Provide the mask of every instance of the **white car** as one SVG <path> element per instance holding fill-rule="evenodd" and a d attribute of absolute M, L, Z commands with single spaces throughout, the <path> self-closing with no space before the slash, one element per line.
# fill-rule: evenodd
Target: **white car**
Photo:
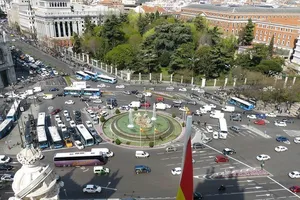
<path fill-rule="evenodd" d="M 93 126 L 91 122 L 92 121 L 86 121 L 86 125 L 88 128 L 92 128 Z"/>
<path fill-rule="evenodd" d="M 256 119 L 256 115 L 252 115 L 254 114 L 250 115 L 247 115 L 247 118 L 252 119 Z"/>
<path fill-rule="evenodd" d="M 215 109 L 216 107 L 217 106 L 213 104 L 209 104 L 210 107 Z"/>
<path fill-rule="evenodd" d="M 57 122 L 57 126 L 60 127 L 65 126 L 61 120 L 58 120 Z"/>
<path fill-rule="evenodd" d="M 125 87 L 125 85 L 117 85 L 116 88 L 119 89 L 124 89 Z"/>
<path fill-rule="evenodd" d="M 100 96 L 90 96 L 89 99 L 95 99 L 95 100 L 100 98 L 98 97 Z"/>
<path fill-rule="evenodd" d="M 188 90 L 185 88 L 179 88 L 179 91 L 186 92 Z"/>
<path fill-rule="evenodd" d="M 79 150 L 84 149 L 84 145 L 78 140 L 76 140 L 75 139 L 74 144 Z"/>
<path fill-rule="evenodd" d="M 64 103 L 67 104 L 71 105 L 76 103 L 72 100 L 68 100 Z"/>
<path fill-rule="evenodd" d="M 99 84 L 101 85 L 97 85 L 97 87 L 101 88 L 105 88 L 107 86 L 104 84 Z"/>
<path fill-rule="evenodd" d="M 192 91 L 197 91 L 201 90 L 201 88 L 197 87 L 191 88 Z"/>
<path fill-rule="evenodd" d="M 61 121 L 60 116 L 58 113 L 56 116 L 55 114 L 55 121 Z"/>
<path fill-rule="evenodd" d="M 102 111 L 102 113 L 101 111 L 99 115 L 103 116 L 104 117 L 108 116 L 110 114 L 106 111 Z"/>
<path fill-rule="evenodd" d="M 270 156 L 265 154 L 262 154 L 256 157 L 258 161 L 265 161 L 270 159 L 271 157 Z"/>
<path fill-rule="evenodd" d="M 83 188 L 83 192 L 86 193 L 100 193 L 102 189 L 101 188 L 100 186 L 96 185 L 89 184 L 87 185 Z"/>
<path fill-rule="evenodd" d="M 278 152 L 283 152 L 288 150 L 288 148 L 284 146 L 277 146 L 276 148 L 275 146 L 275 151 Z"/>
<path fill-rule="evenodd" d="M 69 113 L 66 109 L 65 111 L 64 109 L 63 114 L 65 117 L 69 116 Z"/>
<path fill-rule="evenodd" d="M 216 131 L 214 131 L 213 134 L 213 139 L 218 139 L 219 137 L 219 133 Z"/>
<path fill-rule="evenodd" d="M 289 177 L 293 179 L 296 178 L 300 178 L 300 172 L 298 171 L 293 171 L 289 173 Z"/>
<path fill-rule="evenodd" d="M 102 100 L 100 99 L 96 99 L 98 100 L 93 100 L 92 102 L 97 104 L 101 104 L 102 102 Z"/>
<path fill-rule="evenodd" d="M 179 110 L 181 111 L 185 111 L 183 112 L 187 111 L 186 107 L 180 107 Z"/>
<path fill-rule="evenodd" d="M 207 126 L 206 129 L 208 133 L 213 133 L 213 128 L 211 126 Z"/>
<path fill-rule="evenodd" d="M 70 122 L 69 121 L 70 127 L 75 128 L 76 127 L 76 123 L 72 120 Z"/>
<path fill-rule="evenodd" d="M 267 117 L 271 117 L 274 118 L 278 116 L 274 113 L 267 113 L 266 115 Z"/>
<path fill-rule="evenodd" d="M 294 139 L 294 143 L 299 144 L 300 144 L 300 137 L 295 137 Z"/>
<path fill-rule="evenodd" d="M 0 164 L 2 164 L 9 163 L 11 159 L 11 158 L 5 155 L 0 155 Z"/>
<path fill-rule="evenodd" d="M 142 94 L 146 97 L 151 97 L 152 95 L 152 93 L 150 92 L 145 92 Z"/>
<path fill-rule="evenodd" d="M 95 118 L 96 116 L 96 114 L 92 112 L 90 113 L 89 113 L 91 118 Z"/>
<path fill-rule="evenodd" d="M 1 181 L 3 181 L 12 182 L 14 179 L 14 175 L 12 174 L 3 174 L 1 177 Z"/>
<path fill-rule="evenodd" d="M 66 118 L 65 116 L 65 120 L 69 122 L 70 120 L 71 122 L 71 120 L 70 116 L 67 116 Z"/>
<path fill-rule="evenodd" d="M 53 70 L 53 74 L 56 75 L 58 75 L 58 72 L 55 70 Z"/>
<path fill-rule="evenodd" d="M 167 87 L 166 90 L 174 90 L 174 87 L 170 86 L 171 87 Z"/>
<path fill-rule="evenodd" d="M 165 106 L 168 110 L 169 109 L 172 107 L 170 104 L 165 104 Z"/>
<path fill-rule="evenodd" d="M 67 127 L 63 124 L 62 126 L 61 124 L 61 130 L 62 132 L 66 132 L 67 131 Z"/>
<path fill-rule="evenodd" d="M 282 127 L 286 127 L 287 126 L 286 122 L 280 121 L 275 121 L 274 124 L 276 126 Z"/>
<path fill-rule="evenodd" d="M 177 167 L 171 170 L 172 175 L 179 175 L 183 172 L 182 171 L 181 167 Z"/>

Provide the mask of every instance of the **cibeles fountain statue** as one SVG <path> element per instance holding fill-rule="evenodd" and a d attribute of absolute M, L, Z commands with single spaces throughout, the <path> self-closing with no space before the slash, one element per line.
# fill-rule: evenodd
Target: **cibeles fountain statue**
<path fill-rule="evenodd" d="M 58 180 L 60 179 L 49 165 L 42 164 L 40 161 L 43 156 L 40 150 L 35 148 L 31 145 L 30 145 L 20 151 L 17 155 L 17 159 L 23 166 L 16 172 L 12 186 L 14 193 L 14 197 L 9 198 L 9 200 L 58 200 L 60 187 L 63 187 L 64 183 Z"/>
<path fill-rule="evenodd" d="M 142 116 L 141 113 L 136 113 L 134 117 L 134 120 L 135 124 L 136 124 L 141 128 L 147 129 L 152 128 L 153 124 L 152 120 L 150 118 L 147 113 L 144 113 Z"/>

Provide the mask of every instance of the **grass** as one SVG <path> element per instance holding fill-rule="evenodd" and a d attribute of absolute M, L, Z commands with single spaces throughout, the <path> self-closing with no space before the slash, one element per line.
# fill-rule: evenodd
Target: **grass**
<path fill-rule="evenodd" d="M 72 84 L 71 77 L 69 76 L 65 76 L 64 78 L 68 86 L 71 86 Z"/>

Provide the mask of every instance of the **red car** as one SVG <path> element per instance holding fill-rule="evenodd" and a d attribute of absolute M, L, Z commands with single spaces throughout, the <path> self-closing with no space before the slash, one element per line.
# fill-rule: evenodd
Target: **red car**
<path fill-rule="evenodd" d="M 263 119 L 259 119 L 255 121 L 254 120 L 254 124 L 261 125 L 265 125 L 266 123 Z"/>
<path fill-rule="evenodd" d="M 164 100 L 164 98 L 162 97 L 157 97 L 156 100 L 158 102 L 163 102 Z"/>
<path fill-rule="evenodd" d="M 142 107 L 150 107 L 152 105 L 148 102 L 144 102 L 146 103 L 142 103 L 141 106 Z"/>
<path fill-rule="evenodd" d="M 61 109 L 56 109 L 52 111 L 51 114 L 51 115 L 55 115 L 61 111 Z"/>
<path fill-rule="evenodd" d="M 220 163 L 225 162 L 229 162 L 229 158 L 223 155 L 217 155 L 215 158 L 215 162 L 218 163 L 219 163 L 222 162 Z"/>
<path fill-rule="evenodd" d="M 292 192 L 297 193 L 299 193 L 300 191 L 300 186 L 293 186 L 289 188 Z"/>

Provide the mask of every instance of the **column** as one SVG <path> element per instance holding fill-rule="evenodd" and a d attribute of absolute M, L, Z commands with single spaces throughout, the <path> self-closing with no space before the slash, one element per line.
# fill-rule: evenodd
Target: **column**
<path fill-rule="evenodd" d="M 85 55 L 86 54 L 82 53 L 82 61 L 85 62 Z"/>
<path fill-rule="evenodd" d="M 73 36 L 72 35 L 70 27 L 70 22 L 67 22 L 68 34 L 69 37 Z"/>
<path fill-rule="evenodd" d="M 160 75 L 160 82 L 162 82 L 163 76 L 161 72 Z"/>
<path fill-rule="evenodd" d="M 152 78 L 152 73 L 149 73 L 149 79 L 151 82 Z"/>
<path fill-rule="evenodd" d="M 106 66 L 105 71 L 108 72 L 108 65 L 106 63 Z"/>
<path fill-rule="evenodd" d="M 52 37 L 51 31 L 50 22 L 47 22 L 47 32 L 46 34 L 48 37 Z"/>
<path fill-rule="evenodd" d="M 285 79 L 283 88 L 284 87 L 285 88 L 287 84 L 288 78 L 286 75 Z"/>
<path fill-rule="evenodd" d="M 66 32 L 65 21 L 62 22 L 63 30 L 63 36 L 66 37 Z"/>
<path fill-rule="evenodd" d="M 233 83 L 233 87 L 237 86 L 236 85 L 237 78 L 234 78 Z"/>
<path fill-rule="evenodd" d="M 86 54 L 87 61 L 88 65 L 90 63 L 89 54 Z"/>
<path fill-rule="evenodd" d="M 111 64 L 110 68 L 110 72 L 112 75 L 113 71 L 113 66 Z"/>
<path fill-rule="evenodd" d="M 226 76 L 224 84 L 224 89 L 226 87 L 228 82 L 228 78 Z"/>
<path fill-rule="evenodd" d="M 100 66 L 102 70 L 103 68 L 103 63 L 101 61 Z"/>
<path fill-rule="evenodd" d="M 78 34 L 77 27 L 77 21 L 73 21 L 75 22 L 72 22 L 73 32 L 76 32 L 74 33 Z"/>
<path fill-rule="evenodd" d="M 202 88 L 204 88 L 206 85 L 206 78 L 202 78 L 201 87 Z"/>
<path fill-rule="evenodd" d="M 58 37 L 61 37 L 61 32 L 60 21 L 58 21 L 57 24 L 58 33 Z"/>
<path fill-rule="evenodd" d="M 99 61 L 98 60 L 94 61 L 96 62 L 96 67 L 99 68 Z"/>
<path fill-rule="evenodd" d="M 123 73 L 124 73 L 122 69 L 121 74 L 121 79 L 123 79 Z"/>
<path fill-rule="evenodd" d="M 192 77 L 191 80 L 191 85 L 194 85 L 194 77 Z"/>
<path fill-rule="evenodd" d="M 127 81 L 130 81 L 131 80 L 131 76 L 129 72 L 127 72 Z"/>
<path fill-rule="evenodd" d="M 170 83 L 172 83 L 173 79 L 173 74 L 171 74 L 170 77 Z"/>
<path fill-rule="evenodd" d="M 0 77 L 0 88 L 4 88 L 4 84 L 3 83 L 1 75 Z"/>
<path fill-rule="evenodd" d="M 214 79 L 214 87 L 216 87 L 216 85 L 217 79 Z"/>
<path fill-rule="evenodd" d="M 244 83 L 245 86 L 247 83 L 247 78 L 245 78 Z"/>
<path fill-rule="evenodd" d="M 118 76 L 118 71 L 116 67 L 115 70 L 115 76 Z"/>
<path fill-rule="evenodd" d="M 183 76 L 181 76 L 181 84 L 183 84 Z"/>
<path fill-rule="evenodd" d="M 294 85 L 296 80 L 296 77 L 293 77 L 292 85 Z"/>
<path fill-rule="evenodd" d="M 139 80 L 141 83 L 141 73 L 139 73 Z"/>

